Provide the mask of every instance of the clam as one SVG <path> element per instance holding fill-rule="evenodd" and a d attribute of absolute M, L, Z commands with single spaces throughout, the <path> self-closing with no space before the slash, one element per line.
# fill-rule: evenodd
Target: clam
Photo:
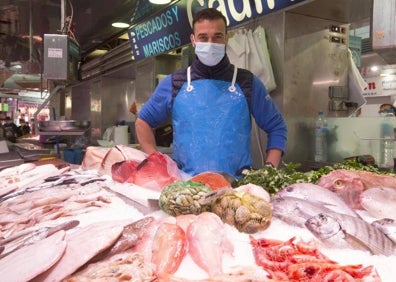
<path fill-rule="evenodd" d="M 216 214 L 226 223 L 234 226 L 241 232 L 249 233 L 249 234 L 264 230 L 270 225 L 272 217 L 272 209 L 270 203 L 263 199 L 248 193 L 242 193 L 234 190 L 230 190 L 213 201 L 211 207 L 211 211 Z"/>
<path fill-rule="evenodd" d="M 190 181 L 180 181 L 168 185 L 162 190 L 159 199 L 159 205 L 161 209 L 165 212 L 170 215 L 175 216 L 182 214 L 198 214 L 205 211 L 209 211 L 210 205 L 201 205 L 199 202 L 200 199 L 208 193 L 212 191 L 210 188 L 202 184 Z"/>

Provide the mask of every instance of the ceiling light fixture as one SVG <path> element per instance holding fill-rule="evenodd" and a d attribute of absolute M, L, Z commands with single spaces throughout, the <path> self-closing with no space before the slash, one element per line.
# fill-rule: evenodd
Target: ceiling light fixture
<path fill-rule="evenodd" d="M 121 22 L 116 22 L 112 23 L 112 26 L 118 28 L 125 28 L 129 27 L 129 24 Z"/>
<path fill-rule="evenodd" d="M 150 3 L 158 5 L 168 4 L 172 1 L 170 0 L 149 0 Z"/>

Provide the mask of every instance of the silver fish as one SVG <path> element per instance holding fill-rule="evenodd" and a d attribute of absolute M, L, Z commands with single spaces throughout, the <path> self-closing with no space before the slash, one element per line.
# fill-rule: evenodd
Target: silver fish
<path fill-rule="evenodd" d="M 302 227 L 304 228 L 306 220 L 318 214 L 322 213 L 333 212 L 324 206 L 320 203 L 293 197 L 286 197 L 275 197 L 271 200 L 271 204 L 273 209 L 273 216 L 291 225 Z"/>
<path fill-rule="evenodd" d="M 389 187 L 374 187 L 363 191 L 360 197 L 360 203 L 362 207 L 366 210 L 368 214 L 378 219 L 385 218 L 391 218 L 396 220 L 396 189 Z"/>
<path fill-rule="evenodd" d="M 380 230 L 395 243 L 396 243 L 396 220 L 394 219 L 388 218 L 384 218 L 382 219 L 376 220 L 371 223 L 372 225 L 376 227 Z"/>
<path fill-rule="evenodd" d="M 77 220 L 72 220 L 60 224 L 56 226 L 52 227 L 42 227 L 34 231 L 27 234 L 20 233 L 20 236 L 10 237 L 6 239 L 0 241 L 1 246 L 3 250 L 1 251 L 0 255 L 0 259 L 25 246 L 33 244 L 43 239 L 48 237 L 57 232 L 61 230 L 68 230 L 78 226 L 80 222 Z"/>
<path fill-rule="evenodd" d="M 322 205 L 326 208 L 335 212 L 349 215 L 351 216 L 360 217 L 353 209 L 346 204 L 346 202 L 335 193 L 321 186 L 315 184 L 309 183 L 295 183 L 284 188 L 277 193 L 274 197 L 292 197 L 301 199 L 316 203 Z"/>
<path fill-rule="evenodd" d="M 395 244 L 383 233 L 379 229 L 359 218 L 338 214 L 329 214 L 321 213 L 307 220 L 305 226 L 319 239 L 326 244 L 333 247 L 345 248 L 345 247 L 369 250 L 372 254 L 389 256 L 395 253 Z"/>

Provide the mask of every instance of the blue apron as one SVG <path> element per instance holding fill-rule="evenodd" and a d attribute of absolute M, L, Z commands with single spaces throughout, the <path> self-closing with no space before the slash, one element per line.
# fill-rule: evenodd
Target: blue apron
<path fill-rule="evenodd" d="M 173 145 L 173 158 L 181 167 L 184 172 L 193 175 L 206 171 L 213 171 L 226 172 L 238 177 L 237 172 L 242 168 L 252 165 L 250 138 L 251 123 L 249 110 L 246 98 L 239 86 L 235 84 L 237 73 L 237 68 L 235 68 L 232 82 L 209 79 L 196 80 L 191 83 L 191 71 L 190 66 L 187 70 L 187 81 L 181 88 L 174 100 L 172 112 L 172 118 L 174 134 Z"/>

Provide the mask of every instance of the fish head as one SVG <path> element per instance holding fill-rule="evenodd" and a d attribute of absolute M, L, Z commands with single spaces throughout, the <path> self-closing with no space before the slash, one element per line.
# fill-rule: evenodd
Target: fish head
<path fill-rule="evenodd" d="M 279 196 L 275 196 L 277 197 L 273 197 L 271 201 L 272 209 L 273 214 L 279 216 L 292 214 L 295 212 L 296 206 L 296 205 L 292 203 L 292 205 L 288 200 L 288 198 L 281 197 Z"/>
<path fill-rule="evenodd" d="M 317 214 L 320 210 L 321 213 L 324 210 L 310 202 L 302 199 L 291 197 L 280 197 L 278 196 L 271 199 L 272 211 L 273 216 L 287 223 L 295 226 L 304 227 L 306 220 Z"/>
<path fill-rule="evenodd" d="M 294 183 L 292 184 L 287 186 L 283 188 L 275 194 L 276 196 L 283 197 L 293 197 L 303 199 L 308 199 L 311 189 L 312 191 L 311 186 L 316 186 L 315 184 L 307 183 Z"/>
<path fill-rule="evenodd" d="M 323 239 L 327 239 L 337 235 L 340 232 L 342 232 L 342 228 L 338 221 L 333 217 L 329 215 L 322 213 L 320 213 L 306 220 L 305 225 L 309 231 L 319 238 Z"/>
<path fill-rule="evenodd" d="M 334 192 L 336 192 L 344 189 L 348 187 L 357 176 L 348 172 L 345 170 L 334 170 L 329 173 L 325 175 L 321 176 L 317 183 L 317 184 L 330 190 Z"/>
<path fill-rule="evenodd" d="M 365 187 L 359 175 L 356 174 L 351 171 L 342 170 L 341 169 L 332 171 L 326 175 L 323 175 L 319 180 L 317 184 L 329 190 L 334 192 L 344 200 L 348 206 L 354 209 L 362 209 L 362 206 L 360 204 L 360 194 L 364 191 Z"/>
<path fill-rule="evenodd" d="M 393 228 L 396 232 L 396 220 L 392 218 L 384 218 L 376 220 L 375 220 L 370 224 L 376 227 L 389 226 L 393 226 Z"/>
<path fill-rule="evenodd" d="M 292 197 L 305 198 L 306 196 L 305 190 L 304 189 L 300 189 L 297 183 L 294 183 L 283 188 L 274 195 L 277 197 Z"/>

